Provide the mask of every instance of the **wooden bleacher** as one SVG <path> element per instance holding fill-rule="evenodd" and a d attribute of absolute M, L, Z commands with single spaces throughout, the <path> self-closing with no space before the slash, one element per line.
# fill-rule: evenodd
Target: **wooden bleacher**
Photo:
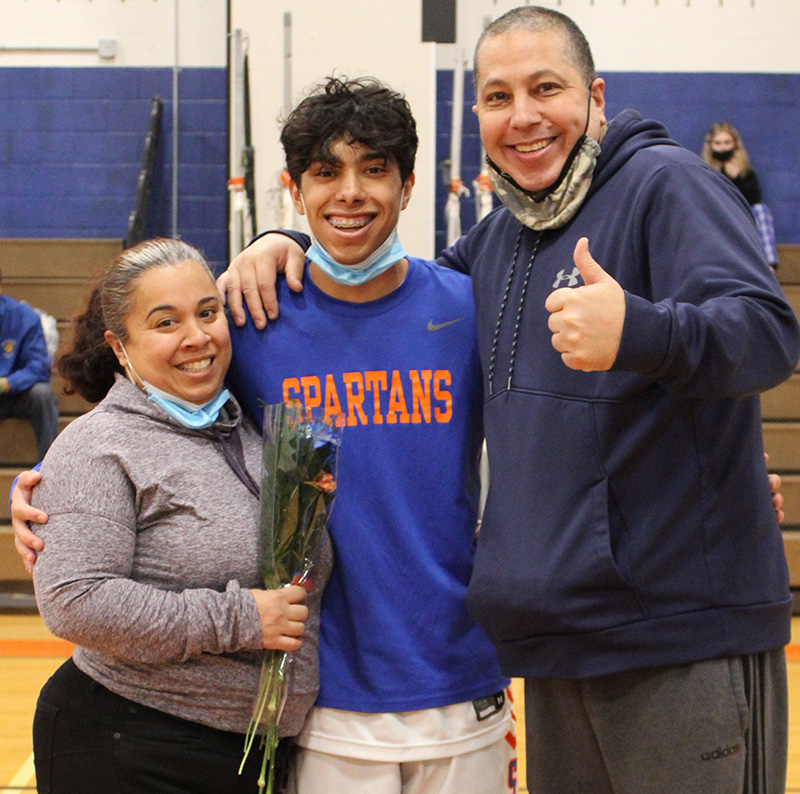
<path fill-rule="evenodd" d="M 778 387 L 762 395 L 763 430 L 765 447 L 770 456 L 769 469 L 781 473 L 786 517 L 783 525 L 784 543 L 789 564 L 791 585 L 797 591 L 796 608 L 800 608 L 800 371 Z M 796 314 L 800 317 L 800 245 L 779 245 L 778 249 L 779 261 L 778 277 L 786 295 Z"/>
<path fill-rule="evenodd" d="M 3 274 L 3 291 L 11 297 L 24 300 L 56 316 L 62 340 L 69 335 L 69 319 L 83 307 L 87 285 L 122 248 L 120 240 L 40 240 L 14 239 L 0 241 L 0 268 Z M 793 587 L 800 590 L 800 371 L 783 384 L 762 396 L 763 429 L 766 448 L 771 457 L 769 468 L 782 474 L 785 505 L 784 539 Z M 14 548 L 8 517 L 8 493 L 12 480 L 19 470 L 36 462 L 36 448 L 29 424 L 21 420 L 5 420 L 0 423 L 0 581 L 28 581 L 28 577 Z M 780 265 L 778 275 L 793 308 L 800 316 L 800 245 L 780 245 L 778 249 Z M 56 375 L 53 386 L 59 398 L 62 424 L 90 407 L 80 398 L 64 396 Z"/>
<path fill-rule="evenodd" d="M 70 336 L 70 319 L 84 307 L 88 286 L 122 249 L 122 240 L 92 239 L 0 239 L 0 265 L 3 293 L 18 300 L 22 300 L 51 314 L 57 318 L 61 345 Z M 8 496 L 13 479 L 19 471 L 37 462 L 36 444 L 30 424 L 25 420 L 8 419 L 0 421 L 0 583 L 28 582 L 29 578 L 14 548 L 8 513 Z M 80 397 L 64 395 L 59 376 L 53 375 L 53 388 L 58 398 L 62 425 L 92 407 Z"/>

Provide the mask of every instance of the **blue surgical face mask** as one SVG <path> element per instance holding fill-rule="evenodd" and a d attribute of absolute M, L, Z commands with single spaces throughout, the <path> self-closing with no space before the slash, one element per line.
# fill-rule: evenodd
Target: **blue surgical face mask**
<path fill-rule="evenodd" d="M 145 390 L 150 400 L 183 426 L 192 429 L 203 429 L 211 426 L 217 420 L 220 410 L 230 398 L 230 392 L 225 388 L 209 401 L 201 405 L 191 403 L 164 392 L 146 381 L 142 381 Z"/>
<path fill-rule="evenodd" d="M 220 410 L 230 398 L 230 392 L 226 389 L 221 390 L 216 396 L 202 405 L 198 405 L 182 399 L 161 390 L 141 378 L 135 370 L 121 340 L 120 345 L 126 357 L 126 372 L 130 380 L 135 386 L 139 382 L 150 400 L 184 427 L 191 429 L 203 429 L 209 427 L 217 420 Z"/>
<path fill-rule="evenodd" d="M 361 285 L 373 279 L 407 256 L 398 238 L 396 227 L 383 243 L 365 260 L 357 264 L 345 266 L 334 260 L 312 234 L 312 244 L 306 253 L 306 257 L 319 267 L 323 273 L 337 283 L 348 286 Z"/>

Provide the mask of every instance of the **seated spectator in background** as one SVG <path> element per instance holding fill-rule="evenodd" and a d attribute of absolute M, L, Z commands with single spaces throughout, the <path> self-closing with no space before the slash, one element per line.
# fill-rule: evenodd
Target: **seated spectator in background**
<path fill-rule="evenodd" d="M 31 421 L 36 439 L 39 459 L 43 458 L 49 447 L 59 431 L 59 422 L 57 401 L 50 385 L 51 361 L 39 315 L 32 307 L 2 294 L 2 276 L 0 272 L 0 419 L 11 417 L 26 418 Z"/>
<path fill-rule="evenodd" d="M 751 206 L 757 225 L 762 246 L 768 262 L 773 269 L 777 269 L 777 256 L 775 244 L 775 236 L 771 211 L 762 201 L 760 185 L 756 173 L 752 167 L 745 147 L 736 128 L 728 122 L 719 122 L 712 125 L 705 137 L 702 155 L 705 162 L 726 176 L 734 183 Z"/>

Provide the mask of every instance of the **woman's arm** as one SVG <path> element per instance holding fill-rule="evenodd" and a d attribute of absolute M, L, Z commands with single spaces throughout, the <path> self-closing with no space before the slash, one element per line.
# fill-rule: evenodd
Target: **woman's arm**
<path fill-rule="evenodd" d="M 230 580 L 222 593 L 209 587 L 169 591 L 132 579 L 136 529 L 132 526 L 101 516 L 82 513 L 65 514 L 51 512 L 48 524 L 42 527 L 45 545 L 34 567 L 34 580 L 39 610 L 49 629 L 58 636 L 128 662 L 153 664 L 182 661 L 202 653 L 228 653 L 246 649 L 274 648 L 289 651 L 298 649 L 308 611 L 303 603 L 306 593 L 299 585 L 271 591 L 245 589 L 235 580 Z"/>
<path fill-rule="evenodd" d="M 236 555 L 227 554 L 229 569 L 218 571 L 221 550 L 215 544 L 226 541 L 226 533 L 207 525 L 203 505 L 191 511 L 185 501 L 197 488 L 182 491 L 185 477 L 165 464 L 163 475 L 149 475 L 135 488 L 120 446 L 122 426 L 115 420 L 108 426 L 104 415 L 69 427 L 51 448 L 42 469 L 42 482 L 36 489 L 34 504 L 48 513 L 48 522 L 39 528 L 44 545 L 33 571 L 38 605 L 48 627 L 58 636 L 126 661 L 142 663 L 178 662 L 202 653 L 224 653 L 265 647 L 294 648 L 307 613 L 303 588 L 289 588 L 262 594 L 242 586 L 236 577 L 253 566 L 235 563 Z M 235 544 L 251 530 L 244 528 L 228 542 Z M 193 540 L 192 553 L 181 545 L 184 538 Z M 143 501 L 152 505 L 143 519 Z M 171 454 L 167 443 L 162 455 Z"/>

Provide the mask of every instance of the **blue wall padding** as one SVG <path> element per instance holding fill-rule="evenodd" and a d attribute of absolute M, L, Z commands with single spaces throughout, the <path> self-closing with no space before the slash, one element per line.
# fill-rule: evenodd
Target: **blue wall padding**
<path fill-rule="evenodd" d="M 148 237 L 172 232 L 172 70 L 168 68 L 1 68 L 0 73 L 0 186 L 0 237 L 125 238 L 129 213 L 133 209 L 152 97 L 159 95 L 164 102 L 161 140 L 147 225 Z M 227 125 L 226 72 L 224 68 L 185 68 L 179 72 L 179 189 L 178 234 L 201 249 L 215 267 L 227 261 Z"/>
<path fill-rule="evenodd" d="M 157 94 L 165 101 L 161 144 L 147 228 L 149 236 L 171 232 L 172 71 L 167 68 L 11 68 L 0 68 L 0 187 L 0 237 L 124 237 L 133 203 L 152 97 Z M 739 128 L 761 180 L 764 198 L 774 213 L 778 243 L 800 243 L 800 147 L 796 144 L 800 123 L 800 75 L 764 74 L 604 73 L 609 116 L 628 106 L 664 122 L 678 141 L 697 152 L 712 121 L 727 119 Z M 216 267 L 227 259 L 227 145 L 226 74 L 223 68 L 187 68 L 180 71 L 179 235 L 201 248 Z M 479 169 L 480 144 L 470 72 L 465 79 L 464 133 L 462 147 L 462 178 L 469 188 Z M 452 87 L 452 71 L 442 70 L 437 73 L 437 162 L 449 158 Z M 437 180 L 436 251 L 444 247 L 446 186 L 440 174 Z M 465 230 L 475 221 L 474 203 L 471 197 L 462 201 L 462 225 Z"/>

